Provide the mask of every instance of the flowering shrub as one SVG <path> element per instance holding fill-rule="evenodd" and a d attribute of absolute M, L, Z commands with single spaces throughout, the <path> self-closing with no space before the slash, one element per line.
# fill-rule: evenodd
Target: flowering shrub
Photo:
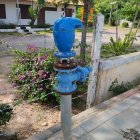
<path fill-rule="evenodd" d="M 29 45 L 26 50 L 25 52 L 18 50 L 14 50 L 14 55 L 15 57 L 14 62 L 11 67 L 11 69 L 10 78 L 14 86 L 18 87 L 20 90 L 24 99 L 28 99 L 30 102 L 37 101 L 45 102 L 48 101 L 59 102 L 59 98 L 57 94 L 53 91 L 54 78 L 55 72 L 53 68 L 54 57 L 53 56 L 53 52 L 52 50 L 48 50 L 44 48 L 42 49 L 37 48 L 33 45 Z"/>

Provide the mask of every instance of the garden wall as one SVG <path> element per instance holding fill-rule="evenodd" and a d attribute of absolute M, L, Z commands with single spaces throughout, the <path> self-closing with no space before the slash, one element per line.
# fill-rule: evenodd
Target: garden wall
<path fill-rule="evenodd" d="M 96 98 L 96 103 L 99 103 L 108 99 L 114 96 L 111 92 L 108 91 L 110 86 L 111 86 L 112 82 L 117 78 L 118 82 L 121 83 L 122 81 L 125 82 L 130 82 L 134 80 L 138 77 L 140 76 L 140 52 L 135 52 L 137 53 L 133 53 L 116 57 L 110 58 L 105 60 L 101 60 L 100 63 L 99 68 L 99 72 L 97 85 Z"/>

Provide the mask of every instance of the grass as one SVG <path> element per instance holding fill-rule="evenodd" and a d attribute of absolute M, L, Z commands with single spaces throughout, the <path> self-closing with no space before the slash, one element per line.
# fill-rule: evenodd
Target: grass
<path fill-rule="evenodd" d="M 39 35 L 44 35 L 49 34 L 54 32 L 51 30 L 45 30 L 43 31 L 37 31 L 35 32 Z M 92 33 L 93 31 L 93 29 L 92 28 L 88 28 L 87 31 L 88 33 Z M 76 29 L 76 32 L 82 32 L 82 29 Z"/>
<path fill-rule="evenodd" d="M 7 35 L 20 36 L 21 36 L 21 34 L 16 32 L 0 32 L 0 35 L 2 35 L 0 36 Z"/>
<path fill-rule="evenodd" d="M 87 28 L 87 33 L 92 33 L 93 32 L 93 28 Z M 82 29 L 76 29 L 76 32 L 82 32 Z"/>
<path fill-rule="evenodd" d="M 54 32 L 51 30 L 45 30 L 43 31 L 37 31 L 35 32 L 39 35 L 44 35 L 49 34 Z"/>

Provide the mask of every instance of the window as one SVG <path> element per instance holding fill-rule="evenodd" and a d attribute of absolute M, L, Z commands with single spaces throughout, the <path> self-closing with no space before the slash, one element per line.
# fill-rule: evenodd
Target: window
<path fill-rule="evenodd" d="M 45 10 L 48 11 L 57 11 L 57 8 L 55 7 L 45 7 Z"/>
<path fill-rule="evenodd" d="M 6 13 L 5 4 L 0 4 L 0 19 L 6 19 Z"/>
<path fill-rule="evenodd" d="M 21 19 L 30 19 L 29 10 L 30 5 L 19 4 L 19 6 L 21 14 Z"/>

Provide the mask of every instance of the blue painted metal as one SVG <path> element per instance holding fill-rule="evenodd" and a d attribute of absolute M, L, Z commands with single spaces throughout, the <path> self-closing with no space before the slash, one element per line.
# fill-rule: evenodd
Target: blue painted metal
<path fill-rule="evenodd" d="M 54 56 L 60 59 L 63 58 L 70 58 L 76 56 L 76 52 L 73 50 L 72 50 L 68 52 L 60 52 L 58 51 L 54 53 Z"/>
<path fill-rule="evenodd" d="M 76 81 L 82 82 L 86 80 L 87 76 L 91 71 L 91 68 L 89 67 L 81 67 L 79 66 L 74 69 L 66 70 L 62 70 L 56 69 L 54 70 L 58 71 L 58 73 L 56 77 L 57 83 L 56 82 L 54 89 L 55 87 L 55 90 L 62 94 L 68 94 L 68 95 L 75 91 L 77 88 L 76 82 L 78 82 Z"/>
<path fill-rule="evenodd" d="M 80 28 L 84 27 L 83 26 L 82 22 L 79 19 L 75 18 L 68 17 L 64 17 L 59 19 L 55 22 L 55 23 L 53 27 L 53 32 L 54 40 L 55 44 L 59 51 L 60 52 L 55 52 L 55 57 L 60 58 L 68 58 L 73 57 L 77 54 L 73 51 L 70 50 L 72 49 L 75 39 L 75 29 Z"/>
<path fill-rule="evenodd" d="M 75 38 L 75 29 L 78 28 L 82 28 L 83 26 L 82 22 L 78 19 L 69 17 L 65 17 L 58 19 L 55 23 L 53 29 L 53 33 L 55 44 L 58 49 L 58 51 L 54 53 L 54 56 L 60 59 L 73 57 L 76 55 L 75 51 L 71 50 L 73 46 Z M 72 69 L 64 70 L 66 69 L 55 69 L 58 73 L 56 77 L 56 81 L 57 81 L 54 88 L 55 90 L 63 95 L 63 94 L 67 94 L 68 95 L 75 91 L 77 88 L 76 81 L 82 82 L 86 80 L 87 76 L 91 71 L 91 68 L 89 67 L 83 67 L 77 66 L 76 68 Z"/>

